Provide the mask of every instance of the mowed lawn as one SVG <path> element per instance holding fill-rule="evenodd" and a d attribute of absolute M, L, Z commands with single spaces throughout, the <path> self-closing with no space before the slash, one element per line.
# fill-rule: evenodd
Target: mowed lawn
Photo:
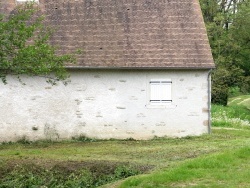
<path fill-rule="evenodd" d="M 77 142 L 79 141 L 72 141 L 52 142 L 42 141 L 31 143 L 18 143 L 4 144 L 0 145 L 0 161 L 2 162 L 8 160 L 38 160 L 43 161 L 43 160 L 72 161 L 101 161 L 124 162 L 128 162 L 132 163 L 152 166 L 156 169 L 160 169 L 168 167 L 177 162 L 189 159 L 196 158 L 196 157 L 238 148 L 244 146 L 248 146 L 250 139 L 250 129 L 237 130 L 215 129 L 211 135 L 205 135 L 197 137 L 175 138 L 158 138 L 146 141 L 126 140 L 104 140 Z"/>
<path fill-rule="evenodd" d="M 193 160 L 188 160 L 182 163 L 164 170 L 148 175 L 133 177 L 121 183 L 119 187 L 139 187 L 143 188 L 178 187 L 222 187 L 220 188 L 229 187 L 243 187 L 247 188 L 250 187 L 250 147 L 249 145 L 238 149 L 234 149 L 219 153 L 201 157 Z"/>
<path fill-rule="evenodd" d="M 197 185 L 199 187 L 218 187 L 231 187 L 241 182 L 241 187 L 250 187 L 249 168 L 250 170 L 250 129 L 236 130 L 215 129 L 212 135 L 205 135 L 198 137 L 190 137 L 178 139 L 162 138 L 146 141 L 123 140 L 123 141 L 112 140 L 100 141 L 91 140 L 83 142 L 69 141 L 55 143 L 51 142 L 19 143 L 5 144 L 0 145 L 0 165 L 4 166 L 5 164 L 25 165 L 25 163 L 30 163 L 42 166 L 49 169 L 59 163 L 69 164 L 69 169 L 75 162 L 78 166 L 82 163 L 99 163 L 104 161 L 111 164 L 116 163 L 125 163 L 134 166 L 146 167 L 148 175 L 137 176 L 130 178 L 124 182 L 114 184 L 107 187 L 182 187 L 192 187 Z"/>

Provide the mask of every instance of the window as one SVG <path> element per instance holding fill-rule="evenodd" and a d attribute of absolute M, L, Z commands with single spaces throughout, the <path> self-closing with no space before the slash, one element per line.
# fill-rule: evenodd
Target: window
<path fill-rule="evenodd" d="M 150 104 L 167 104 L 172 102 L 171 89 L 172 81 L 170 80 L 151 80 L 150 83 Z"/>

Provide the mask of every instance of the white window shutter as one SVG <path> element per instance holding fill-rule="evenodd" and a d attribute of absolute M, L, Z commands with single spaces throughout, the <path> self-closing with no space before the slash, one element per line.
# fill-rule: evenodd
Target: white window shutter
<path fill-rule="evenodd" d="M 166 84 L 166 82 L 162 84 L 164 88 L 162 92 L 163 96 L 162 95 L 163 100 L 167 101 L 171 101 L 172 99 L 172 94 L 171 96 L 172 91 L 171 93 L 171 87 L 172 83 L 168 82 Z"/>
<path fill-rule="evenodd" d="M 168 103 L 172 101 L 171 88 L 171 84 L 172 84 L 171 80 L 151 80 L 150 83 L 150 102 L 153 103 Z"/>

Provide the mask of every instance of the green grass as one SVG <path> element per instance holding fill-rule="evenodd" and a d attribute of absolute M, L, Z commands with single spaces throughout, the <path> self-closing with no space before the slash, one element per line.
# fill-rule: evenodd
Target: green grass
<path fill-rule="evenodd" d="M 88 181 L 96 183 L 98 185 L 112 181 L 116 181 L 118 176 L 115 171 L 116 167 L 122 165 L 135 167 L 135 169 L 129 169 L 122 173 L 133 175 L 137 173 L 128 173 L 137 169 L 145 173 L 155 174 L 170 173 L 165 169 L 171 169 L 177 174 L 183 169 L 186 163 L 198 158 L 208 157 L 211 155 L 219 155 L 228 150 L 236 151 L 240 148 L 244 148 L 250 145 L 250 130 L 230 130 L 221 129 L 213 130 L 213 135 L 205 135 L 197 137 L 190 137 L 177 139 L 167 138 L 161 138 L 148 141 L 137 141 L 129 140 L 119 141 L 115 140 L 103 141 L 94 141 L 78 142 L 74 141 L 56 142 L 39 142 L 31 143 L 27 142 L 4 144 L 0 145 L 0 188 L 1 186 L 1 180 L 13 187 L 13 179 L 21 185 L 20 181 L 24 183 L 46 183 L 63 182 L 74 185 L 82 181 Z M 97 180 L 93 180 L 92 177 L 83 179 L 86 175 L 92 172 L 106 174 L 110 171 L 110 166 L 114 167 L 112 173 L 102 179 L 102 183 Z M 195 180 L 188 175 L 184 181 L 180 172 L 179 176 L 184 183 L 191 183 Z M 89 167 L 90 171 L 78 171 L 85 167 Z M 71 181 L 64 177 L 75 177 L 74 182 Z M 203 183 L 211 177 L 204 177 L 200 183 Z M 36 169 L 40 169 L 41 174 L 37 174 Z M 155 184 L 148 184 L 149 187 L 155 186 Z M 43 179 L 50 176 L 53 179 Z M 172 184 L 176 184 L 180 181 L 174 183 L 174 179 Z M 246 185 L 250 185 L 247 181 Z M 166 186 L 164 184 L 158 186 Z"/>
<path fill-rule="evenodd" d="M 236 106 L 234 105 L 238 106 L 240 105 L 243 106 L 247 107 L 250 111 L 250 95 L 244 95 L 235 97 L 229 99 L 228 105 L 231 106 Z"/>
<path fill-rule="evenodd" d="M 235 97 L 229 100 L 229 102 L 228 106 L 212 105 L 212 125 L 215 127 L 223 127 L 242 128 L 249 129 L 250 127 L 250 95 L 247 95 L 243 96 Z"/>
<path fill-rule="evenodd" d="M 191 137 L 175 139 L 169 138 L 160 138 L 147 141 L 133 141 L 125 140 L 123 141 L 113 140 L 89 142 L 77 142 L 73 141 L 57 142 L 37 142 L 29 144 L 14 143 L 10 144 L 4 144 L 0 145 L 0 160 L 17 160 L 30 159 L 34 160 L 38 159 L 41 161 L 46 160 L 73 161 L 100 161 L 127 162 L 145 165 L 151 165 L 157 167 L 166 167 L 171 163 L 184 160 L 188 158 L 194 158 L 200 155 L 212 153 L 220 150 L 225 147 L 226 148 L 228 144 L 232 143 L 234 145 L 241 145 L 240 139 L 243 140 L 249 136 L 250 132 L 245 130 L 239 130 L 232 133 L 226 130 L 214 130 L 212 135 L 205 135 L 198 137 Z M 227 142 L 225 146 L 225 142 Z"/>
<path fill-rule="evenodd" d="M 214 154 L 207 156 L 187 161 L 172 168 L 167 169 L 159 172 L 148 175 L 141 176 L 130 178 L 121 184 L 119 188 L 130 188 L 134 187 L 141 188 L 148 188 L 175 187 L 222 187 L 220 188 L 229 187 L 250 187 L 250 146 L 246 146 L 239 149 L 235 149 L 223 152 L 218 154 Z"/>

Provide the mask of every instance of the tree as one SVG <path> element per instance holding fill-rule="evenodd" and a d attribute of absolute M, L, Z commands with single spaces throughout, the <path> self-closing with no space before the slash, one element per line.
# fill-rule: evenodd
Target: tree
<path fill-rule="evenodd" d="M 64 67 L 65 63 L 75 63 L 75 56 L 71 54 L 61 55 L 57 55 L 55 47 L 51 46 L 49 43 L 49 39 L 52 33 L 52 29 L 43 25 L 43 17 L 38 15 L 39 10 L 36 7 L 34 3 L 28 3 L 17 7 L 14 13 L 7 17 L 6 15 L 0 15 L 0 78 L 4 83 L 8 83 L 6 79 L 7 75 L 16 75 L 20 80 L 20 75 L 39 76 L 45 77 L 49 83 L 54 83 L 60 80 L 65 81 L 69 76 Z"/>
<path fill-rule="evenodd" d="M 231 30 L 232 30 L 232 33 L 233 37 L 237 43 L 240 48 L 240 50 L 238 52 L 237 56 L 240 60 L 240 67 L 245 70 L 246 74 L 244 75 L 249 76 L 250 76 L 250 1 L 247 1 L 239 5 L 238 11 L 236 16 L 235 17 L 233 26 Z"/>
<path fill-rule="evenodd" d="M 229 91 L 229 88 L 236 87 L 240 88 L 244 92 L 250 92 L 249 74 L 250 70 L 250 42 L 249 38 L 250 32 L 249 24 L 250 16 L 250 6 L 249 0 L 200 0 L 203 14 L 213 55 L 216 65 L 216 69 L 212 75 L 212 102 L 226 105 Z"/>

